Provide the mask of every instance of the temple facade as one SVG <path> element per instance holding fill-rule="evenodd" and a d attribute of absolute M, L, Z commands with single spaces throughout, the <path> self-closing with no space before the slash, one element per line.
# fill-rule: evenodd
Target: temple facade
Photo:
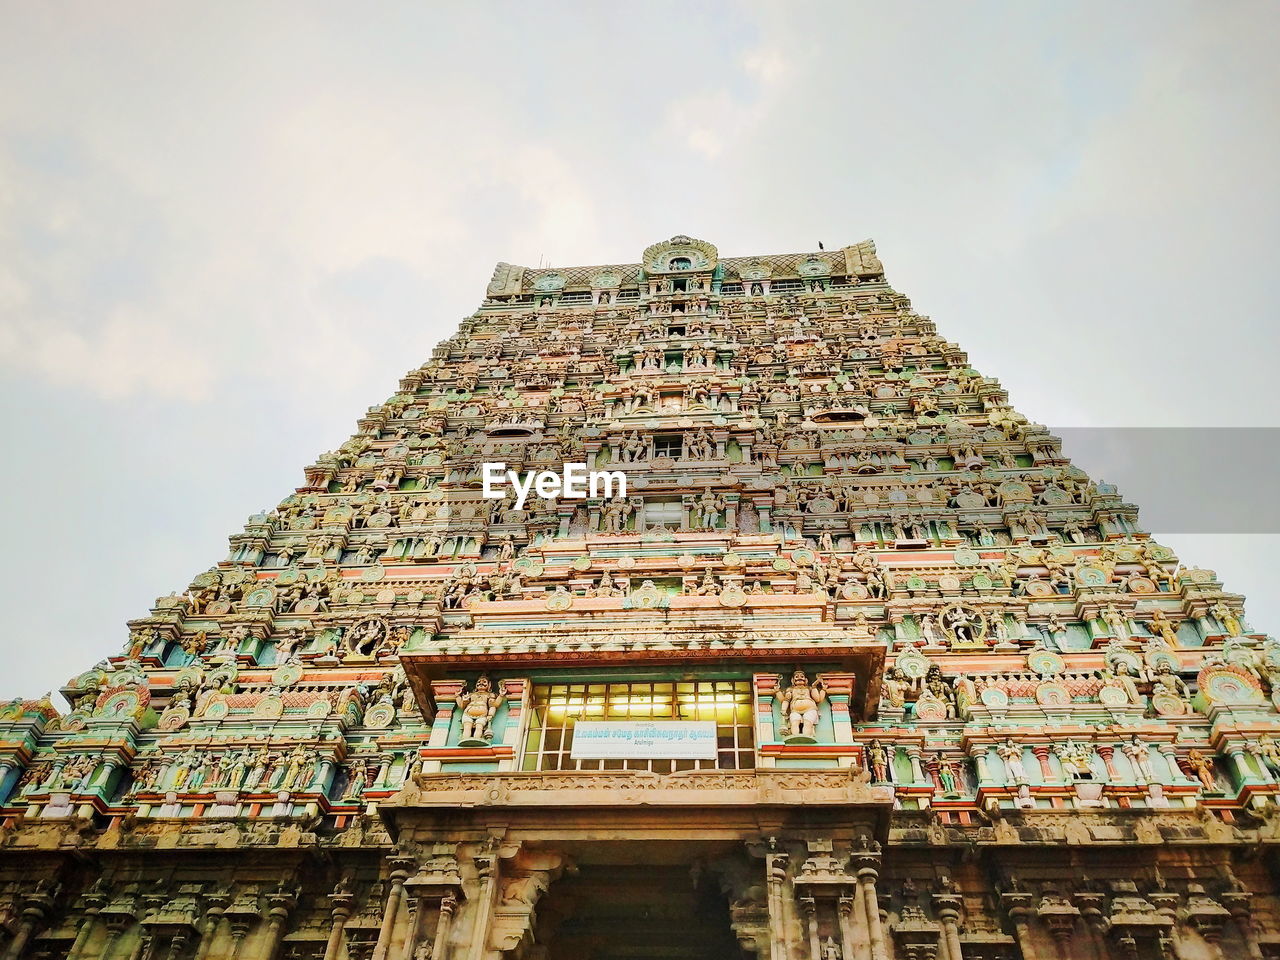
<path fill-rule="evenodd" d="M 546 270 L 498 264 L 480 307 L 273 510 L 251 517 L 224 559 L 130 623 L 123 650 L 68 680 L 60 696 L 0 706 L 0 944 L 5 960 L 1072 960 L 1202 960 L 1279 957 L 1280 643 L 1255 630 L 1212 571 L 1186 566 L 1139 528 L 1136 507 L 1071 464 L 1048 429 L 1029 420 L 888 282 L 872 242 L 812 253 L 723 258 L 712 244 L 680 235 L 645 249 L 639 263 Z M 571 463 L 611 481 L 581 497 L 541 481 Z"/>

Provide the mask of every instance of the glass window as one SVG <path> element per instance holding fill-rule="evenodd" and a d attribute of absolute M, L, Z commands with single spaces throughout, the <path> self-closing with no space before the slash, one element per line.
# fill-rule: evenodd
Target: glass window
<path fill-rule="evenodd" d="M 681 434 L 662 434 L 653 436 L 654 456 L 662 456 L 676 458 L 681 456 L 683 448 L 683 439 Z"/>
<path fill-rule="evenodd" d="M 700 768 L 747 769 L 754 767 L 754 734 L 751 683 L 745 680 L 721 680 L 648 683 L 536 684 L 523 764 L 524 770 L 648 770 L 661 773 Z M 717 723 L 717 760 L 634 759 L 630 760 L 573 760 L 571 756 L 573 724 L 580 718 L 595 720 L 711 720 Z"/>
<path fill-rule="evenodd" d="M 643 521 L 646 529 L 663 528 L 673 530 L 681 529 L 683 518 L 683 511 L 681 502 L 676 500 L 656 501 L 646 501 L 643 508 Z"/>

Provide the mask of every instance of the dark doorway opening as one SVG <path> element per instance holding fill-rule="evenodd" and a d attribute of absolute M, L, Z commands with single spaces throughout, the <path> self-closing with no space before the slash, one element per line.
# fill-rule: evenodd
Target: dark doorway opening
<path fill-rule="evenodd" d="M 616 865 L 590 864 L 563 876 L 552 885 L 538 911 L 542 935 L 538 939 L 547 946 L 547 960 L 742 960 L 746 956 L 731 928 L 729 901 L 716 874 L 688 864 L 646 864 Z"/>

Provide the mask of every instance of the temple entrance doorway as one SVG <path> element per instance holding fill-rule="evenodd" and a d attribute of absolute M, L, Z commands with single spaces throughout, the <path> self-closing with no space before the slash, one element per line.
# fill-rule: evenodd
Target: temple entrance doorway
<path fill-rule="evenodd" d="M 730 890 L 734 884 L 738 858 L 706 853 L 701 843 L 609 843 L 610 850 L 578 851 L 573 867 L 552 884 L 539 905 L 539 942 L 547 946 L 546 960 L 743 960 L 756 954 L 744 952 L 731 926 Z"/>

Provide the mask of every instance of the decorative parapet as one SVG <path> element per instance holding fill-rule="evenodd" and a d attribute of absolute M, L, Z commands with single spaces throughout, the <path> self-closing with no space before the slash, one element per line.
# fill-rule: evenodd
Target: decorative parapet
<path fill-rule="evenodd" d="M 849 771 L 771 770 L 739 771 L 696 770 L 665 775 L 645 771 L 553 772 L 515 772 L 491 774 L 425 774 L 417 776 L 383 806 L 395 808 L 449 808 L 487 806 L 507 807 L 645 805 L 743 806 L 772 805 L 816 807 L 846 805 L 891 808 L 894 796 L 892 786 L 870 784 Z"/>

